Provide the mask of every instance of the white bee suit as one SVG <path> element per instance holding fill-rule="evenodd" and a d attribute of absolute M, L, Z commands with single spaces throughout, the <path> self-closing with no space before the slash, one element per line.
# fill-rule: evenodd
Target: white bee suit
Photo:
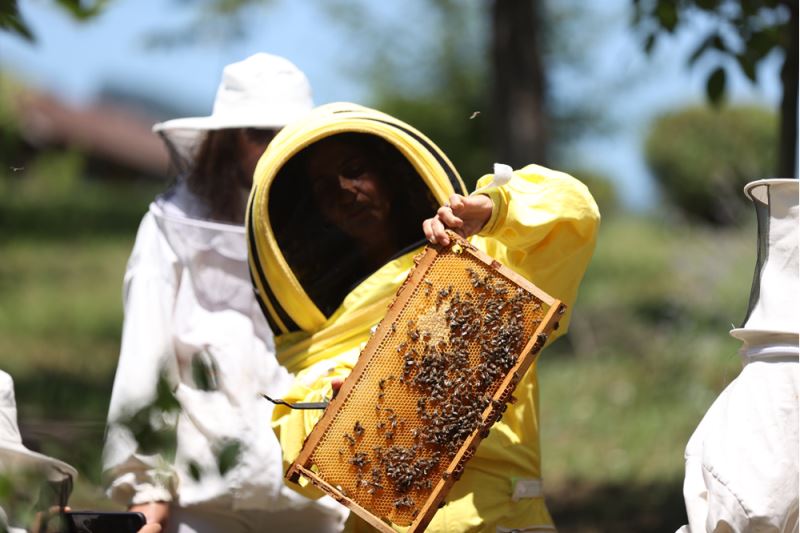
<path fill-rule="evenodd" d="M 720 395 L 708 410 L 686 447 L 686 471 L 684 491 L 689 524 L 678 530 L 683 533 L 716 532 L 798 532 L 798 431 L 800 380 L 798 337 L 800 330 L 800 275 L 798 257 L 798 180 L 775 180 L 752 181 L 744 190 L 755 204 L 759 222 L 758 257 L 748 313 L 744 325 L 731 331 L 731 335 L 744 342 L 740 351 L 744 366 L 741 372 Z"/>
<path fill-rule="evenodd" d="M 124 279 L 125 317 L 120 357 L 109 410 L 109 426 L 103 460 L 104 470 L 110 481 L 109 496 L 125 505 L 169 500 L 182 507 L 223 500 L 226 510 L 299 511 L 292 513 L 295 530 L 337 530 L 343 520 L 342 510 L 327 498 L 315 503 L 284 487 L 280 449 L 270 425 L 272 407 L 259 393 L 281 396 L 290 382 L 290 375 L 275 359 L 272 335 L 254 297 L 248 271 L 244 227 L 201 220 L 196 206 L 203 205 L 181 184 L 171 193 L 153 203 L 142 221 Z M 180 405 L 177 427 L 177 449 L 173 465 L 159 455 L 144 455 L 125 419 L 155 401 L 157 383 L 163 372 Z M 218 471 L 218 456 L 221 446 L 235 439 L 242 445 L 239 460 L 223 476 Z M 196 383 L 198 362 L 207 372 L 208 382 Z M 190 463 L 200 468 L 200 476 L 190 474 Z"/>

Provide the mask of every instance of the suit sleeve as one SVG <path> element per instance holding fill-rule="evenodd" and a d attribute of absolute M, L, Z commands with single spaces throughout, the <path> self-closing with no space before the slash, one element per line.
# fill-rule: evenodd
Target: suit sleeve
<path fill-rule="evenodd" d="M 172 501 L 176 495 L 177 478 L 169 462 L 161 453 L 145 453 L 131 425 L 134 415 L 151 405 L 156 399 L 159 380 L 168 376 L 175 361 L 172 337 L 172 316 L 179 276 L 178 261 L 159 229 L 153 215 L 149 212 L 141 222 L 134 247 L 126 269 L 123 292 L 124 320 L 120 356 L 113 386 L 108 418 L 108 426 L 103 454 L 103 471 L 108 484 L 108 495 L 117 502 L 126 505 L 158 501 Z"/>
<path fill-rule="evenodd" d="M 535 165 L 529 165 L 515 172 L 515 177 L 505 185 L 484 192 L 494 201 L 493 213 L 483 230 L 471 240 L 478 247 L 568 306 L 567 314 L 560 321 L 561 326 L 552 339 L 566 331 L 579 286 L 594 250 L 600 215 L 596 204 L 586 186 L 570 175 Z M 478 181 L 479 186 L 489 182 L 491 174 Z"/>

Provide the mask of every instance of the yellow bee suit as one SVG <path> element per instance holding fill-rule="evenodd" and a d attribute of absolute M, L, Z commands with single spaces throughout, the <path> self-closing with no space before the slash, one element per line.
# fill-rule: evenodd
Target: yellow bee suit
<path fill-rule="evenodd" d="M 267 149 L 257 168 L 247 223 L 250 241 L 250 264 L 257 295 L 276 334 L 277 357 L 297 378 L 284 398 L 289 401 L 321 401 L 331 396 L 331 380 L 348 376 L 370 334 L 370 330 L 382 318 L 393 295 L 405 279 L 419 248 L 389 261 L 348 292 L 337 309 L 328 316 L 315 307 L 282 254 L 269 217 L 269 187 L 281 168 L 301 149 L 329 135 L 352 131 L 379 136 L 393 144 L 410 162 L 440 205 L 456 191 L 463 194 L 463 184 L 447 158 L 421 133 L 388 115 L 350 104 L 332 104 L 318 109 L 307 119 L 283 130 Z M 517 170 L 509 183 L 483 192 L 495 202 L 492 216 L 479 235 L 473 236 L 470 242 L 569 306 L 556 334 L 565 333 L 578 287 L 594 249 L 600 212 L 585 185 L 570 176 L 534 164 Z M 546 531 L 555 529 L 543 499 L 540 462 L 538 384 L 534 363 L 514 392 L 516 399 L 480 446 L 447 496 L 447 504 L 438 512 L 426 531 Z M 317 411 L 303 411 L 277 406 L 272 417 L 287 467 L 299 453 L 306 438 L 322 414 Z M 348 526 L 353 530 L 368 527 L 352 516 Z M 295 488 L 308 495 L 321 494 L 309 485 Z M 491 174 L 479 179 L 479 187 L 492 181 Z"/>

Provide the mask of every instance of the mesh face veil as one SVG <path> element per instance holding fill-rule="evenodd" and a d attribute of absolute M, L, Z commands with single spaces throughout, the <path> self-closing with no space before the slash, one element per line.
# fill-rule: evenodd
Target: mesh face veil
<path fill-rule="evenodd" d="M 304 119 L 285 128 L 272 142 L 260 161 L 256 171 L 247 214 L 247 228 L 251 273 L 259 302 L 274 332 L 279 335 L 299 331 L 313 333 L 335 314 L 347 294 L 388 261 L 421 246 L 424 242 L 420 224 L 455 192 L 465 194 L 465 188 L 456 170 L 443 153 L 421 133 L 397 119 L 370 109 L 350 104 L 331 104 L 316 109 Z"/>

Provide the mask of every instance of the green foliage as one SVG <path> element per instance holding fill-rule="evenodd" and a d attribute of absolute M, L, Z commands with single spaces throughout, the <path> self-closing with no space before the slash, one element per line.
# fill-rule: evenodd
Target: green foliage
<path fill-rule="evenodd" d="M 402 3 L 400 9 L 375 8 L 376 3 L 365 0 L 327 0 L 324 4 L 332 19 L 346 29 L 352 41 L 352 48 L 361 52 L 353 56 L 352 75 L 369 83 L 372 96 L 370 105 L 405 120 L 431 138 L 451 158 L 469 189 L 483 175 L 491 171 L 491 164 L 497 159 L 494 148 L 493 128 L 504 128 L 493 115 L 492 94 L 495 75 L 490 57 L 491 37 L 491 2 L 459 2 L 451 0 L 416 0 Z M 586 11 L 579 1 L 544 4 L 541 44 L 547 69 L 568 64 L 577 72 L 585 72 L 583 49 L 588 46 L 584 31 L 576 36 L 576 30 L 584 29 L 577 23 Z M 602 111 L 584 98 L 570 99 L 562 94 L 547 95 L 548 141 L 556 151 L 601 125 Z M 519 36 L 519 42 L 524 43 L 529 36 Z"/>
<path fill-rule="evenodd" d="M 741 187 L 751 180 L 768 177 L 776 166 L 777 152 L 777 122 L 774 113 L 755 107 L 742 107 L 713 110 L 697 107 L 667 114 L 656 119 L 651 128 L 646 141 L 646 157 L 647 163 L 666 196 L 681 212 L 695 219 L 709 223 L 725 225 L 745 221 L 748 209 Z"/>
<path fill-rule="evenodd" d="M 205 349 L 194 354 L 191 365 L 193 381 L 195 386 L 199 389 L 205 391 L 211 391 L 218 390 L 218 369 L 212 354 L 206 349 Z"/>
<path fill-rule="evenodd" d="M 188 464 L 189 474 L 195 481 L 200 481 L 202 477 L 203 473 L 202 469 L 199 464 L 195 461 L 191 460 Z"/>
<path fill-rule="evenodd" d="M 786 51 L 790 44 L 787 30 L 792 23 L 790 15 L 791 1 L 783 0 L 752 1 L 744 0 L 632 0 L 634 7 L 633 25 L 644 34 L 643 48 L 649 53 L 657 40 L 677 32 L 680 28 L 690 25 L 693 18 L 699 15 L 713 18 L 715 23 L 707 26 L 707 33 L 699 38 L 693 51 L 687 59 L 689 66 L 694 67 L 702 57 L 709 71 L 706 87 L 709 101 L 717 105 L 722 99 L 726 90 L 725 66 L 735 65 L 752 82 L 756 82 L 756 67 L 775 48 Z"/>
<path fill-rule="evenodd" d="M 172 394 L 172 388 L 166 378 L 162 375 L 157 384 L 156 396 L 150 404 L 124 418 L 121 423 L 129 429 L 139 446 L 140 451 L 147 455 L 160 454 L 166 461 L 170 462 L 174 459 L 176 448 L 176 426 L 178 413 L 180 408 L 179 404 Z"/>
<path fill-rule="evenodd" d="M 4 30 L 17 35 L 30 42 L 35 41 L 35 36 L 19 12 L 17 0 L 4 0 L 0 5 L 0 30 Z M 66 13 L 76 20 L 83 21 L 93 18 L 99 14 L 105 6 L 108 0 L 96 0 L 93 2 L 88 2 L 80 0 L 54 0 L 54 4 Z"/>
<path fill-rule="evenodd" d="M 13 33 L 29 41 L 33 41 L 33 35 L 22 18 L 19 12 L 17 0 L 8 0 L 0 3 L 0 29 Z"/>
<path fill-rule="evenodd" d="M 477 110 L 483 107 L 479 104 L 469 105 L 441 105 L 434 99 L 409 99 L 398 95 L 392 96 L 379 97 L 376 107 L 411 124 L 422 132 L 440 147 L 456 167 L 469 190 L 474 189 L 475 184 L 480 177 L 492 171 L 487 119 L 481 113 L 474 116 L 470 109 Z"/>
<path fill-rule="evenodd" d="M 18 82 L 6 74 L 0 73 L 0 165 L 10 167 L 15 169 L 19 167 L 23 154 L 22 132 L 18 118 L 18 114 L 15 109 L 18 105 L 18 98 L 24 89 Z"/>
<path fill-rule="evenodd" d="M 85 156 L 78 151 L 48 151 L 30 158 L 20 167 L 0 166 L 0 237 L 0 243 L 13 240 L 17 241 L 23 236 L 51 240 L 77 241 L 83 238 L 110 237 L 132 239 L 139 221 L 156 193 L 165 188 L 165 184 L 151 181 L 132 181 L 116 183 L 89 180 L 85 178 Z"/>
<path fill-rule="evenodd" d="M 715 105 L 719 105 L 721 102 L 725 92 L 726 78 L 726 73 L 724 69 L 718 66 L 707 79 L 706 88 L 707 99 Z"/>
<path fill-rule="evenodd" d="M 487 30 L 488 21 L 481 3 L 465 4 L 448 0 L 420 0 L 403 4 L 401 17 L 385 16 L 386 9 L 376 10 L 373 3 L 363 0 L 354 1 L 328 0 L 325 6 L 333 20 L 347 28 L 356 49 L 370 51 L 368 56 L 358 55 L 358 65 L 352 67 L 355 75 L 369 81 L 373 96 L 370 105 L 406 121 L 432 139 L 452 160 L 468 187 L 472 187 L 479 177 L 491 171 L 490 96 Z M 420 22 L 409 25 L 406 21 L 415 19 Z"/>
<path fill-rule="evenodd" d="M 0 521 L 0 532 L 5 533 L 6 517 L 9 525 L 18 527 L 38 533 L 40 531 L 67 531 L 60 522 L 61 516 L 55 509 L 66 503 L 72 488 L 72 481 L 68 478 L 61 481 L 48 481 L 48 467 L 34 464 L 23 466 L 4 461 L 3 470 L 0 474 L 0 509 L 5 516 Z"/>
<path fill-rule="evenodd" d="M 222 442 L 216 453 L 217 462 L 219 474 L 223 476 L 235 466 L 239 462 L 242 451 L 242 445 L 240 441 L 236 440 Z"/>

